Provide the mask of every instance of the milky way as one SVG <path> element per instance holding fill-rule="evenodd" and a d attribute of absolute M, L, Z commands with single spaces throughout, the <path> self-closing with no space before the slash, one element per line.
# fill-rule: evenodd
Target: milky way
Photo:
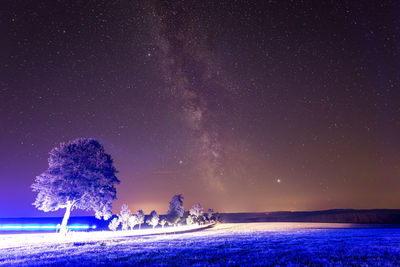
<path fill-rule="evenodd" d="M 181 117 L 192 131 L 190 144 L 187 149 L 195 163 L 196 169 L 199 174 L 200 178 L 204 179 L 208 186 L 212 189 L 223 190 L 223 185 L 221 179 L 223 175 L 223 169 L 219 160 L 221 156 L 221 144 L 218 139 L 218 135 L 213 128 L 216 122 L 212 120 L 206 98 L 201 95 L 211 78 L 209 74 L 207 75 L 214 63 L 211 59 L 212 55 L 208 50 L 204 40 L 202 38 L 201 25 L 196 24 L 196 18 L 190 17 L 190 14 L 186 14 L 181 5 L 168 2 L 164 2 L 155 7 L 152 13 L 153 34 L 157 48 L 155 52 L 159 56 L 161 71 L 167 85 L 166 89 L 174 98 L 176 105 L 181 106 L 182 115 Z"/>

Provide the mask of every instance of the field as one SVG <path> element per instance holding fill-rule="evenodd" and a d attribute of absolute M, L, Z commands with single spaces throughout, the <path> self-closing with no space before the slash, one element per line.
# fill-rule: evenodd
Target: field
<path fill-rule="evenodd" d="M 318 265 L 398 266 L 400 262 L 400 228 L 377 228 L 346 224 L 302 223 L 238 223 L 236 224 L 219 224 L 214 227 L 200 231 L 188 233 L 107 238 L 102 240 L 54 242 L 16 246 L 0 249 L 0 264 L 9 265 L 51 265 L 55 264 L 80 265 L 215 265 Z"/>

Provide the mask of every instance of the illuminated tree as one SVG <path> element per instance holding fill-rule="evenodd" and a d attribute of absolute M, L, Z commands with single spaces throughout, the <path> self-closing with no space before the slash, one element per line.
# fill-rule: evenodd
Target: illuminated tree
<path fill-rule="evenodd" d="M 190 215 L 186 218 L 186 223 L 187 225 L 191 225 L 194 224 L 195 220 L 194 221 L 194 216 Z"/>
<path fill-rule="evenodd" d="M 126 231 L 127 229 L 128 231 L 129 219 L 131 216 L 132 215 L 130 210 L 129 210 L 127 205 L 125 204 L 123 204 L 121 208 L 120 215 L 119 214 L 119 219 L 122 225 L 122 230 Z"/>
<path fill-rule="evenodd" d="M 214 213 L 213 209 L 208 209 L 207 214 L 207 218 L 211 224 L 212 221 L 213 223 L 213 218 L 214 214 L 212 213 Z"/>
<path fill-rule="evenodd" d="M 148 220 L 146 222 L 153 227 L 153 229 L 158 225 L 159 221 L 159 216 L 155 210 L 153 210 L 150 214 L 150 216 Z"/>
<path fill-rule="evenodd" d="M 163 229 L 164 227 L 167 222 L 168 221 L 164 218 L 162 219 L 161 219 L 159 224 L 160 224 Z"/>
<path fill-rule="evenodd" d="M 139 227 L 139 231 L 141 228 L 141 224 L 145 223 L 144 222 L 144 217 L 145 219 L 144 212 L 142 210 L 138 210 L 136 216 L 137 214 L 138 223 Z"/>
<path fill-rule="evenodd" d="M 116 231 L 120 223 L 120 220 L 117 218 L 113 218 L 110 223 L 109 222 L 108 228 L 113 231 Z"/>
<path fill-rule="evenodd" d="M 169 209 L 167 213 L 167 221 L 171 224 L 175 226 L 176 226 L 183 215 L 184 214 L 183 201 L 183 196 L 180 194 L 173 196 L 171 201 L 169 204 Z"/>
<path fill-rule="evenodd" d="M 189 211 L 190 215 L 194 216 L 196 219 L 203 215 L 203 209 L 199 203 L 197 204 L 195 204 Z"/>
<path fill-rule="evenodd" d="M 128 224 L 132 231 L 133 230 L 134 226 L 138 224 L 139 220 L 138 222 L 138 216 L 136 215 L 131 215 L 128 220 Z"/>
<path fill-rule="evenodd" d="M 114 184 L 120 183 L 115 175 L 117 172 L 113 165 L 113 161 L 110 155 L 105 153 L 103 147 L 97 140 L 89 138 L 80 138 L 70 142 L 61 144 L 50 151 L 50 155 L 48 161 L 49 166 L 47 170 L 40 175 L 36 177 L 35 181 L 32 186 L 33 191 L 38 193 L 34 204 L 37 208 L 46 212 L 61 209 L 66 209 L 61 226 L 60 233 L 67 233 L 67 224 L 70 214 L 74 209 L 93 210 L 97 219 L 103 218 L 108 219 L 111 215 L 111 205 L 113 200 L 116 199 L 116 190 Z"/>

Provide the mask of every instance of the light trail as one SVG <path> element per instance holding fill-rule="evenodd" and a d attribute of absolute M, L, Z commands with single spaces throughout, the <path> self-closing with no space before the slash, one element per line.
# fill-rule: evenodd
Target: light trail
<path fill-rule="evenodd" d="M 12 231 L 25 230 L 31 231 L 32 230 L 56 230 L 60 229 L 60 225 L 44 224 L 43 225 L 37 224 L 3 224 L 5 225 L 0 225 L 0 230 L 8 230 Z M 82 230 L 97 229 L 96 225 L 91 225 L 93 226 L 81 224 L 73 224 L 68 226 L 68 229 L 78 230 Z"/>

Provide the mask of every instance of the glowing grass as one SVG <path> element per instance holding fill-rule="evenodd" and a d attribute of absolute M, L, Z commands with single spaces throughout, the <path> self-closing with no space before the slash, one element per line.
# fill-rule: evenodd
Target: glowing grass
<path fill-rule="evenodd" d="M 0 264 L 21 266 L 42 265 L 77 265 L 96 266 L 101 265 L 108 266 L 112 265 L 131 266 L 191 266 L 324 266 L 397 266 L 400 261 L 400 228 L 372 228 L 377 226 L 340 224 L 304 223 L 244 223 L 240 224 L 220 224 L 202 231 L 179 233 L 168 235 L 137 235 L 145 233 L 156 233 L 151 229 L 113 232 L 109 231 L 75 232 L 65 239 L 55 233 L 37 234 L 8 235 L 12 238 L 20 235 L 21 243 L 17 246 L 0 249 Z M 38 237 L 37 243 L 23 244 L 23 239 L 34 240 Z M 0 248 L 7 241 L 5 237 L 0 235 Z M 159 228 L 160 233 L 174 226 L 163 229 Z"/>

